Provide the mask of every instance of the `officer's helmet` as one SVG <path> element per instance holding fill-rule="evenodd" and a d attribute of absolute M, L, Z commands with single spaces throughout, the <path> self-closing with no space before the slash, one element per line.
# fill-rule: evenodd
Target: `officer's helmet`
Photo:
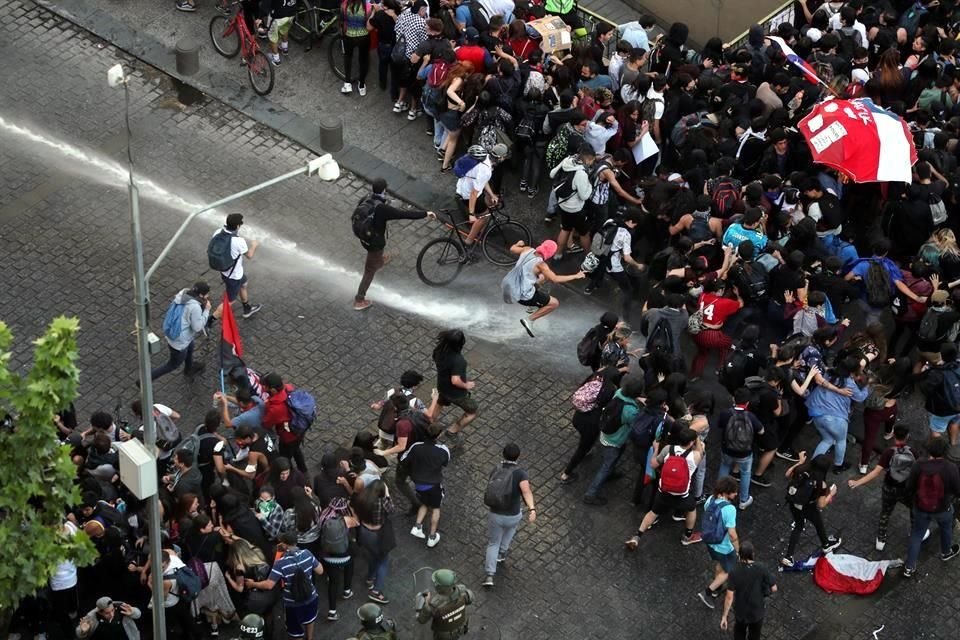
<path fill-rule="evenodd" d="M 453 571 L 448 569 L 440 569 L 433 572 L 432 579 L 435 586 L 439 591 L 447 592 L 456 585 L 457 577 Z"/>
<path fill-rule="evenodd" d="M 380 623 L 383 619 L 382 611 L 381 607 L 373 603 L 366 603 L 358 608 L 357 613 L 359 619 L 365 628 L 372 627 Z"/>
<path fill-rule="evenodd" d="M 245 616 L 240 623 L 240 634 L 241 640 L 258 640 L 263 638 L 265 625 L 263 618 L 256 614 L 251 613 Z"/>

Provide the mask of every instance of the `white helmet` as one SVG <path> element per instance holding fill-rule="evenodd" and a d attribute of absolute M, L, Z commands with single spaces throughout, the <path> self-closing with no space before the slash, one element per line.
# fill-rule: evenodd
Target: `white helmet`
<path fill-rule="evenodd" d="M 487 150 L 481 145 L 476 144 L 470 146 L 467 150 L 467 155 L 473 158 L 481 161 L 487 158 L 488 154 Z"/>
<path fill-rule="evenodd" d="M 589 252 L 584 258 L 580 268 L 584 273 L 592 273 L 600 266 L 600 260 L 593 252 Z"/>

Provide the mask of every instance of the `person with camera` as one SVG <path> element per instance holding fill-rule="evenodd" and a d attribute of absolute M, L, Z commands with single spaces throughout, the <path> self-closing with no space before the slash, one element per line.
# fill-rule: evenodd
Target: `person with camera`
<path fill-rule="evenodd" d="M 85 615 L 80 621 L 76 629 L 76 637 L 81 640 L 112 640 L 116 639 L 133 640 L 139 640 L 140 634 L 136 622 L 141 616 L 141 610 L 127 603 L 114 601 L 107 597 L 101 597 L 96 602 L 96 607 Z"/>
<path fill-rule="evenodd" d="M 181 290 L 174 298 L 166 314 L 164 321 L 164 336 L 168 344 L 170 354 L 167 363 L 151 370 L 151 379 L 155 380 L 162 376 L 174 371 L 184 364 L 184 375 L 193 376 L 203 371 L 204 367 L 202 363 L 194 364 L 192 359 L 196 335 L 204 331 L 211 313 L 210 288 L 206 282 L 200 281 L 194 284 L 192 288 Z"/>

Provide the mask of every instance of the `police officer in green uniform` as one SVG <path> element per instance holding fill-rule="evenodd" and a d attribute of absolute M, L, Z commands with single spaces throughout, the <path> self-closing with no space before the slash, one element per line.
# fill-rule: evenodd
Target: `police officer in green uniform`
<path fill-rule="evenodd" d="M 357 613 L 359 619 L 362 625 L 362 629 L 356 634 L 356 640 L 397 640 L 396 628 L 395 624 L 392 620 L 384 618 L 381 607 L 373 603 L 367 603 L 358 608 Z"/>
<path fill-rule="evenodd" d="M 448 569 L 440 569 L 433 572 L 432 576 L 435 592 L 426 592 L 418 595 L 417 620 L 422 624 L 432 621 L 433 640 L 455 640 L 465 635 L 468 630 L 469 617 L 466 608 L 475 602 L 474 593 L 464 585 L 457 582 L 456 574 Z"/>

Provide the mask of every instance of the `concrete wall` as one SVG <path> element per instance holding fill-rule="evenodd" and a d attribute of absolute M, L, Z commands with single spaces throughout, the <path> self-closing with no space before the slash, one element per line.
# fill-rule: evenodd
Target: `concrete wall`
<path fill-rule="evenodd" d="M 701 45 L 712 37 L 719 36 L 726 42 L 748 29 L 750 25 L 768 14 L 783 4 L 784 0 L 626 0 L 627 4 L 633 5 L 641 12 L 646 10 L 657 17 L 661 23 L 667 26 L 673 22 L 685 22 L 690 28 L 690 39 Z"/>

